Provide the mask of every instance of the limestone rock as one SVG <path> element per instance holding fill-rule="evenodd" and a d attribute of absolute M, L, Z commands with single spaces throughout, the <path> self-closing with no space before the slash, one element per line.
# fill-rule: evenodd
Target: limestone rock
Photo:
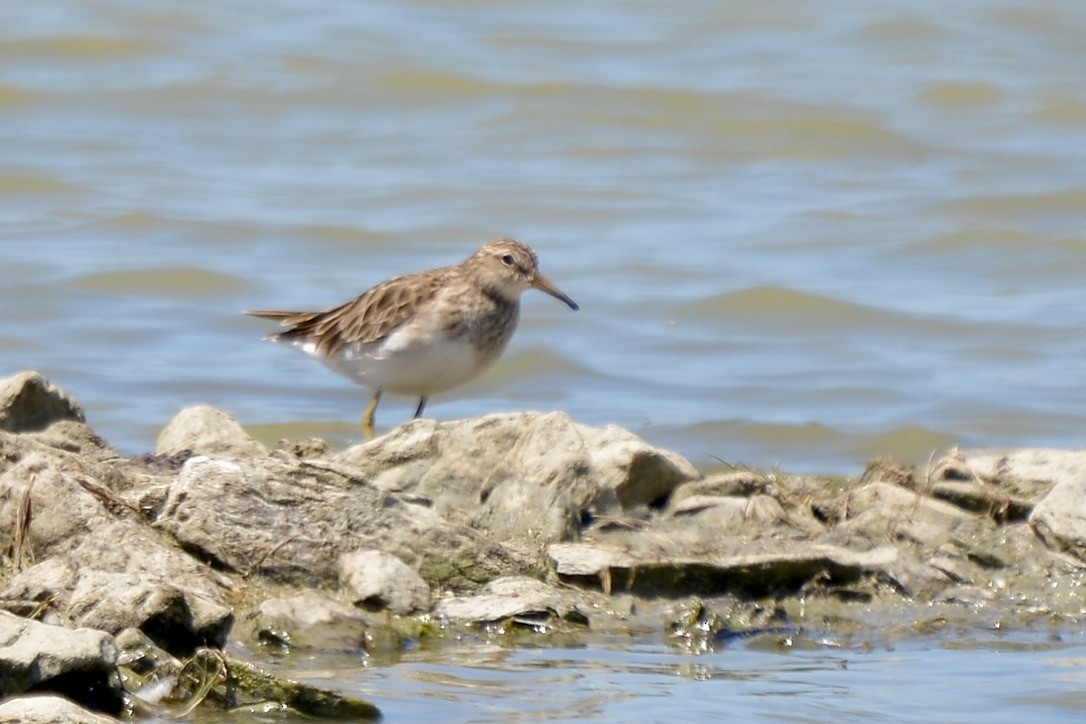
<path fill-rule="evenodd" d="M 222 645 L 233 621 L 232 612 L 222 603 L 223 591 L 212 571 L 181 551 L 111 494 L 104 482 L 94 479 L 71 459 L 34 452 L 0 476 L 0 528 L 23 531 L 16 537 L 16 574 L 7 581 L 0 598 L 23 602 L 27 613 L 41 602 L 50 601 L 46 614 L 53 622 L 76 626 L 91 626 L 115 633 L 129 626 L 140 627 L 170 651 L 183 654 L 201 645 Z"/>
<path fill-rule="evenodd" d="M 951 451 L 933 467 L 931 476 L 934 483 L 949 482 L 968 482 L 983 486 L 986 490 L 984 494 L 999 500 L 1020 501 L 1026 505 L 1037 502 L 1059 483 L 1086 477 L 1086 450 L 1065 450 L 1038 448 L 998 450 Z"/>
<path fill-rule="evenodd" d="M 50 554 L 67 552 L 76 546 L 86 532 L 109 523 L 113 518 L 102 502 L 77 482 L 84 479 L 79 467 L 73 463 L 67 464 L 43 452 L 32 452 L 0 476 L 0 529 L 23 532 L 22 548 L 28 557 L 41 558 Z"/>
<path fill-rule="evenodd" d="M 734 496 L 699 495 L 689 495 L 675 502 L 668 511 L 671 516 L 687 519 L 696 516 L 700 524 L 713 526 L 722 531 L 734 531 L 740 528 L 746 520 L 749 498 Z"/>
<path fill-rule="evenodd" d="M 363 613 L 352 606 L 334 599 L 324 593 L 308 590 L 289 597 L 268 599 L 261 603 L 253 619 L 248 626 L 250 635 L 265 645 L 271 644 L 284 649 L 307 649 L 330 651 L 356 652 L 366 647 L 369 624 Z M 397 649 L 403 644 L 398 639 L 394 644 Z"/>
<path fill-rule="evenodd" d="M 65 625 L 96 627 L 109 632 L 118 632 L 128 627 L 140 628 L 159 645 L 176 655 L 187 655 L 200 646 L 223 646 L 234 620 L 232 610 L 221 602 L 221 592 L 208 592 L 208 584 L 202 573 L 181 573 L 181 568 L 169 562 L 170 555 L 158 550 L 141 561 L 153 570 L 157 561 L 164 571 L 175 570 L 175 576 L 163 575 L 162 571 L 110 571 L 79 563 L 105 547 L 103 541 L 93 541 L 90 545 L 66 557 L 52 557 L 13 576 L 0 594 L 0 599 L 26 601 L 27 611 L 42 602 L 50 602 L 46 619 Z"/>
<path fill-rule="evenodd" d="M 206 405 L 199 405 L 181 410 L 161 432 L 156 443 L 156 455 L 168 456 L 188 451 L 194 454 L 233 459 L 267 456 L 268 449 L 248 435 L 237 421 L 227 413 Z"/>
<path fill-rule="evenodd" d="M 262 457 L 238 461 L 216 460 L 201 456 L 188 459 L 171 485 L 155 525 L 171 534 L 188 550 L 228 571 L 249 575 L 256 574 L 284 583 L 323 585 L 336 581 L 338 556 L 361 547 L 385 550 L 414 566 L 425 579 L 455 588 L 471 588 L 527 565 L 523 560 L 470 528 L 451 524 L 438 516 L 428 507 L 401 501 L 330 464 Z"/>
<path fill-rule="evenodd" d="M 0 430 L 12 432 L 28 432 L 42 430 L 58 420 L 84 421 L 84 412 L 76 401 L 36 372 L 24 372 L 0 381 Z"/>
<path fill-rule="evenodd" d="M 700 496 L 747 496 L 767 492 L 772 486 L 770 479 L 764 474 L 756 471 L 744 470 L 736 470 L 727 472 L 709 475 L 702 479 L 686 483 L 678 487 L 674 492 L 672 499 L 672 505 L 687 497 Z"/>
<path fill-rule="evenodd" d="M 99 714 L 84 708 L 61 696 L 44 694 L 27 695 L 9 699 L 0 705 L 0 724 L 116 724 L 119 720 L 112 717 Z"/>
<path fill-rule="evenodd" d="M 924 523 L 934 526 L 948 534 L 958 530 L 970 530 L 981 524 L 979 517 L 946 502 L 933 499 L 918 492 L 885 482 L 872 482 L 848 493 L 846 497 L 847 519 L 881 521 L 881 528 L 877 530 L 868 530 L 864 533 L 874 540 L 884 536 L 898 522 L 907 522 L 913 525 Z M 846 519 L 839 527 L 845 535 L 857 532 L 862 527 Z M 865 518 L 860 518 L 867 511 L 873 514 Z"/>
<path fill-rule="evenodd" d="M 541 543 L 569 538 L 575 534 L 586 512 L 599 517 L 620 508 L 658 504 L 679 485 L 700 476 L 690 463 L 672 452 L 653 448 L 631 433 L 614 426 L 594 428 L 578 424 L 561 412 L 492 415 L 470 420 L 443 422 L 417 419 L 374 441 L 346 450 L 335 461 L 352 469 L 380 489 L 432 502 L 437 513 L 464 521 L 502 539 Z"/>
<path fill-rule="evenodd" d="M 946 501 L 972 512 L 990 516 L 1000 521 L 1016 521 L 1025 520 L 1032 511 L 1033 502 L 1016 496 L 1009 495 L 992 485 L 976 481 L 964 481 L 948 480 L 935 483 L 931 486 L 930 494 L 934 498 Z"/>
<path fill-rule="evenodd" d="M 121 456 L 109 443 L 99 436 L 85 423 L 69 419 L 62 419 L 54 422 L 46 428 L 39 431 L 20 433 L 20 437 L 26 441 L 33 441 L 48 447 L 75 454 L 84 462 L 115 462 L 121 460 Z"/>
<path fill-rule="evenodd" d="M 259 606 L 258 614 L 281 624 L 296 627 L 308 627 L 335 624 L 344 621 L 364 621 L 364 616 L 355 608 L 315 591 L 305 591 L 292 597 L 267 599 Z"/>
<path fill-rule="evenodd" d="M 1086 473 L 1081 477 L 1072 477 L 1059 482 L 1034 508 L 1029 518 L 1029 526 L 1038 537 L 1051 549 L 1069 554 L 1086 564 Z"/>
<path fill-rule="evenodd" d="M 357 550 L 341 556 L 338 562 L 338 571 L 341 584 L 349 590 L 356 605 L 376 609 L 387 609 L 399 615 L 406 615 L 414 612 L 429 610 L 431 599 L 430 588 L 417 572 L 394 556 L 377 550 Z"/>
<path fill-rule="evenodd" d="M 117 651 L 112 637 L 104 632 L 87 629 L 70 629 L 40 623 L 0 611 L 0 697 L 22 693 L 32 689 L 36 691 L 53 691 L 91 708 L 113 714 L 121 712 L 123 691 L 116 673 Z"/>
<path fill-rule="evenodd" d="M 489 623 L 515 618 L 529 619 L 534 623 L 551 618 L 573 620 L 586 623 L 588 617 L 579 610 L 577 598 L 568 591 L 564 591 L 534 579 L 525 577 L 507 577 L 493 581 L 474 595 L 440 600 L 435 607 L 435 615 L 453 622 Z"/>

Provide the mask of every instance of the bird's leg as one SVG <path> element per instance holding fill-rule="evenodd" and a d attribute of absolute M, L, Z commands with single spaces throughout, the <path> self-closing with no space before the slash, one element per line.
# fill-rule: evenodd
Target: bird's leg
<path fill-rule="evenodd" d="M 381 389 L 376 389 L 370 401 L 363 414 L 361 422 L 365 441 L 371 441 L 374 437 L 373 423 L 375 411 L 380 401 L 382 393 Z"/>
<path fill-rule="evenodd" d="M 420 397 L 418 405 L 414 414 L 413 419 L 417 419 L 420 418 L 424 410 L 427 401 L 427 397 L 423 396 Z"/>

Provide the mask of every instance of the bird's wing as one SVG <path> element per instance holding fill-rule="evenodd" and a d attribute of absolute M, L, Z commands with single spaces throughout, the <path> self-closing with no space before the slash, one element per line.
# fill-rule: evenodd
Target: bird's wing
<path fill-rule="evenodd" d="M 295 341 L 303 339 L 313 342 L 321 354 L 332 355 L 345 345 L 377 342 L 413 318 L 423 304 L 432 299 L 441 286 L 442 269 L 394 278 L 377 285 L 355 298 L 339 306 L 319 312 L 293 312 L 262 310 L 247 311 L 248 315 L 279 321 L 287 330 L 268 336 L 278 341 Z"/>

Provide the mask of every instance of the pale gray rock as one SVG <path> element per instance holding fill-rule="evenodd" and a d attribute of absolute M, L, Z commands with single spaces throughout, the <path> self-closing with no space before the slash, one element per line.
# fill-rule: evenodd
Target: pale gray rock
<path fill-rule="evenodd" d="M 122 456 L 111 446 L 84 423 L 67 419 L 56 421 L 43 430 L 18 434 L 22 441 L 39 443 L 43 446 L 71 453 L 78 456 L 81 461 L 89 465 L 96 462 L 114 463 L 122 460 Z"/>
<path fill-rule="evenodd" d="M 671 499 L 673 505 L 685 498 L 694 496 L 705 497 L 738 496 L 748 496 L 765 493 L 773 487 L 771 480 L 765 474 L 751 470 L 735 470 L 727 472 L 711 474 L 702 479 L 686 483 L 676 488 Z"/>
<path fill-rule="evenodd" d="M 26 613 L 39 602 L 48 601 L 47 620 L 63 625 L 92 627 L 115 633 L 132 626 L 145 631 L 159 645 L 176 655 L 188 655 L 199 646 L 223 646 L 234 620 L 232 610 L 222 602 L 223 592 L 211 584 L 206 573 L 192 570 L 200 565 L 185 558 L 182 553 L 160 546 L 145 550 L 146 556 L 129 544 L 135 564 L 128 570 L 103 570 L 100 566 L 113 566 L 106 555 L 95 556 L 95 551 L 105 553 L 110 545 L 128 545 L 135 537 L 111 539 L 102 535 L 86 539 L 83 546 L 67 556 L 51 557 L 11 578 L 0 594 L 1 599 L 25 602 Z M 176 575 L 166 575 L 172 569 Z"/>
<path fill-rule="evenodd" d="M 254 618 L 248 625 L 251 636 L 265 645 L 273 644 L 285 649 L 308 649 L 326 651 L 357 651 L 367 647 L 376 638 L 381 638 L 386 632 L 380 631 L 378 637 L 370 634 L 371 627 L 363 612 L 354 607 L 320 592 L 309 590 L 290 597 L 268 599 L 261 603 Z M 390 645 L 397 650 L 402 646 L 402 639 L 396 638 Z"/>
<path fill-rule="evenodd" d="M 882 521 L 882 528 L 873 532 L 868 530 L 867 535 L 873 538 L 884 536 L 889 526 L 900 523 L 916 524 L 924 523 L 949 533 L 959 530 L 971 531 L 983 523 L 979 517 L 952 504 L 925 496 L 919 491 L 909 490 L 894 484 L 882 482 L 874 482 L 847 493 L 845 503 L 847 520 L 837 527 L 849 533 L 856 532 L 860 527 L 847 519 L 859 520 L 864 513 L 873 512 L 865 521 Z"/>
<path fill-rule="evenodd" d="M 350 594 L 356 605 L 371 609 L 387 609 L 398 615 L 407 615 L 414 612 L 430 610 L 431 593 L 428 585 L 416 571 L 394 556 L 377 550 L 357 550 L 341 556 L 338 562 L 338 573 L 341 584 Z"/>
<path fill-rule="evenodd" d="M 517 618 L 527 619 L 536 622 L 547 619 L 572 619 L 579 622 L 587 621 L 587 616 L 580 610 L 581 604 L 579 595 L 571 591 L 559 589 L 532 578 L 517 576 L 498 579 L 486 585 L 475 595 L 443 599 L 436 604 L 433 614 L 454 623 L 488 623 Z"/>
<path fill-rule="evenodd" d="M 999 520 L 1020 520 L 1028 515 L 1029 528 L 1049 549 L 1069 555 L 1082 562 L 1086 561 L 1086 450 L 1063 450 L 1038 448 L 1001 451 L 953 451 L 935 466 L 933 475 L 945 489 L 942 494 L 949 499 L 953 496 L 960 504 L 982 510 Z"/>
<path fill-rule="evenodd" d="M 234 618 L 229 607 L 222 602 L 224 591 L 216 574 L 177 548 L 110 493 L 106 483 L 95 479 L 71 457 L 33 452 L 0 476 L 0 529 L 24 530 L 15 574 L 4 584 L 0 599 L 22 602 L 26 614 L 41 602 L 50 601 L 45 614 L 53 622 L 73 626 L 87 626 L 115 632 L 127 627 L 142 628 L 174 653 L 186 653 L 201 645 L 222 645 Z"/>
<path fill-rule="evenodd" d="M 0 705 L 0 724 L 116 724 L 119 720 L 84 708 L 61 696 L 45 694 L 37 694 L 12 698 Z"/>
<path fill-rule="evenodd" d="M 169 456 L 188 451 L 195 455 L 233 459 L 268 456 L 268 449 L 250 436 L 233 417 L 221 410 L 205 405 L 198 405 L 181 410 L 160 433 L 156 445 L 156 455 Z"/>
<path fill-rule="evenodd" d="M 28 371 L 0 380 L 0 430 L 17 433 L 43 430 L 59 420 L 85 421 L 83 410 L 76 401 L 37 372 Z"/>
<path fill-rule="evenodd" d="M 698 524 L 713 527 L 723 532 L 734 532 L 740 529 L 746 521 L 750 499 L 736 496 L 690 495 L 679 499 L 668 511 L 671 517 L 684 519 L 677 522 L 681 525 L 686 524 L 688 519 L 696 518 Z"/>
<path fill-rule="evenodd" d="M 668 510 L 671 517 L 688 518 L 695 518 L 698 525 L 712 527 L 721 532 L 737 533 L 744 525 L 761 528 L 788 521 L 788 515 L 778 501 L 767 495 L 756 495 L 749 497 L 743 497 L 728 495 L 688 495 L 677 500 Z"/>
<path fill-rule="evenodd" d="M 1005 450 L 953 450 L 933 466 L 931 476 L 933 483 L 952 482 L 966 482 L 978 485 L 977 495 L 999 502 L 1011 502 L 1026 505 L 1037 502 L 1059 483 L 1086 477 L 1086 450 L 1064 450 L 1041 448 L 1025 448 Z"/>
<path fill-rule="evenodd" d="M 303 627 L 324 626 L 349 621 L 365 621 L 365 616 L 354 607 L 336 600 L 316 591 L 304 591 L 296 595 L 286 598 L 267 599 L 258 607 L 258 614 L 278 623 L 295 627 Z"/>
<path fill-rule="evenodd" d="M 33 451 L 0 476 L 0 529 L 14 531 L 29 521 L 29 526 L 25 527 L 24 549 L 28 557 L 40 559 L 48 555 L 66 553 L 76 547 L 86 532 L 108 524 L 114 519 L 102 502 L 78 483 L 85 475 L 75 459 L 65 460 L 46 452 Z M 28 493 L 29 509 L 25 506 Z"/>
<path fill-rule="evenodd" d="M 112 637 L 104 632 L 88 629 L 70 629 L 41 623 L 0 611 L 0 697 L 23 693 L 31 689 L 38 691 L 55 691 L 73 700 L 109 713 L 118 713 L 121 708 L 123 691 L 116 673 L 117 650 Z"/>
<path fill-rule="evenodd" d="M 690 463 L 672 452 L 653 448 L 633 434 L 615 426 L 595 428 L 575 423 L 562 412 L 497 414 L 461 421 L 415 420 L 374 441 L 348 449 L 336 458 L 336 463 L 350 468 L 382 490 L 433 502 L 434 510 L 455 520 L 462 520 L 502 539 L 541 543 L 574 537 L 585 514 L 603 516 L 617 509 L 659 504 L 680 484 L 701 477 Z"/>
<path fill-rule="evenodd" d="M 1035 506 L 1029 518 L 1029 525 L 1037 537 L 1050 549 L 1069 554 L 1081 562 L 1086 563 L 1086 473 L 1081 477 L 1068 477 L 1062 480 Z"/>
<path fill-rule="evenodd" d="M 385 550 L 413 566 L 424 579 L 454 588 L 473 588 L 500 575 L 522 569 L 530 563 L 469 528 L 444 521 L 427 506 L 408 503 L 377 489 L 337 465 L 268 457 L 231 461 L 198 456 L 188 460 L 171 486 L 155 525 L 173 535 L 187 550 L 227 570 L 246 575 L 255 574 L 281 582 L 308 585 L 326 585 L 338 580 L 337 561 L 340 555 L 361 547 Z"/>

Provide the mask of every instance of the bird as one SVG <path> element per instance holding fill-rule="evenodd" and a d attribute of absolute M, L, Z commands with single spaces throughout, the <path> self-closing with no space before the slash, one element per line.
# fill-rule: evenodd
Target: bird
<path fill-rule="evenodd" d="M 277 321 L 286 329 L 267 335 L 265 339 L 296 348 L 340 374 L 372 390 L 372 396 L 361 418 L 364 440 L 373 440 L 375 411 L 384 392 L 418 397 L 414 418 L 420 418 L 430 397 L 458 386 L 478 376 L 500 357 L 517 327 L 521 294 L 535 288 L 557 299 L 576 312 L 580 307 L 540 273 L 537 254 L 529 246 L 508 237 L 489 241 L 459 264 L 398 276 L 384 281 L 343 304 L 321 311 L 310 312 L 247 310 L 246 315 Z"/>

